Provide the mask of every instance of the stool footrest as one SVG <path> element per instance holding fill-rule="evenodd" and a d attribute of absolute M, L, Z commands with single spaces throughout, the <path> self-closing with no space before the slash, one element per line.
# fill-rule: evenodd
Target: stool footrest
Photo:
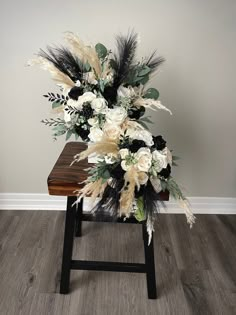
<path fill-rule="evenodd" d="M 124 272 L 145 273 L 146 273 L 146 265 L 143 263 L 127 263 L 115 262 L 97 261 L 77 260 L 71 260 L 71 269 L 76 270 L 88 270 L 103 271 Z"/>

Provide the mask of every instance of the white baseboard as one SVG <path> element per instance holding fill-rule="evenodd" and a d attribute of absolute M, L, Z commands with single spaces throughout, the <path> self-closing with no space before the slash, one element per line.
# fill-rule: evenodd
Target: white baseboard
<path fill-rule="evenodd" d="M 50 196 L 47 194 L 40 194 L 10 193 L 0 193 L 0 209 L 3 210 L 66 210 L 66 197 Z M 189 197 L 190 203 L 195 214 L 236 214 L 236 198 L 206 197 Z M 183 213 L 183 210 L 179 207 L 177 203 L 173 201 L 168 201 L 170 202 L 166 202 L 167 208 L 166 210 L 161 210 L 161 212 L 165 213 Z M 86 198 L 84 205 L 84 211 L 91 209 L 91 205 L 89 203 L 89 198 Z"/>

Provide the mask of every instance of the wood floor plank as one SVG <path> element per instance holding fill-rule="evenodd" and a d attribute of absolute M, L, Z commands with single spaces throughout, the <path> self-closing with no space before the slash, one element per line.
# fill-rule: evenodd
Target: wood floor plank
<path fill-rule="evenodd" d="M 58 315 L 127 315 L 169 315 L 216 314 L 230 315 L 236 314 L 236 216 L 198 215 L 196 224 L 192 230 L 187 226 L 184 215 L 160 215 L 154 236 L 155 260 L 158 296 L 158 300 L 148 300 L 145 275 L 141 274 L 86 271 L 71 271 L 71 293 L 67 295 L 59 295 L 59 286 L 65 213 L 61 211 L 0 211 L 0 314 L 9 315 L 39 315 L 43 314 Z M 73 257 L 78 259 L 101 260 L 127 262 L 144 262 L 144 253 L 142 239 L 141 226 L 129 224 L 99 223 L 83 222 L 83 237 L 75 239 Z"/>

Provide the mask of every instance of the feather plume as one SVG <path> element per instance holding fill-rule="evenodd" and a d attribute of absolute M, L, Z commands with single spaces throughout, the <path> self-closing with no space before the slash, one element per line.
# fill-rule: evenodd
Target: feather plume
<path fill-rule="evenodd" d="M 84 63 L 88 62 L 89 64 L 94 70 L 96 74 L 99 78 L 101 77 L 102 69 L 100 61 L 98 56 L 94 47 L 88 46 L 85 45 L 79 38 L 79 37 L 71 32 L 66 32 L 65 35 L 65 39 L 71 47 L 72 50 L 74 54 L 80 58 L 83 63 Z"/>
<path fill-rule="evenodd" d="M 145 62 L 145 65 L 149 67 L 151 69 L 151 73 L 155 72 L 158 68 L 165 60 L 164 58 L 159 56 L 160 57 L 156 56 L 156 51 L 154 51 L 147 59 Z"/>
<path fill-rule="evenodd" d="M 90 196 L 91 198 L 91 203 L 94 203 L 97 197 L 101 195 L 107 185 L 107 183 L 103 183 L 102 180 L 103 179 L 98 179 L 98 180 L 94 182 L 90 182 L 85 185 L 81 190 L 77 191 L 79 197 L 77 202 L 80 202 L 81 198 L 85 197 L 86 196 Z"/>
<path fill-rule="evenodd" d="M 189 205 L 187 200 L 181 199 L 179 199 L 179 204 L 182 209 L 184 209 L 185 214 L 187 219 L 187 222 L 190 226 L 191 229 L 192 227 L 195 222 L 196 218 L 192 212 Z"/>
<path fill-rule="evenodd" d="M 49 71 L 53 79 L 57 84 L 63 88 L 67 89 L 71 89 L 75 84 L 70 77 L 62 72 L 51 62 L 47 59 L 41 56 L 30 60 L 28 63 L 29 66 L 35 65 L 39 65 L 43 70 L 45 70 Z"/>
<path fill-rule="evenodd" d="M 128 218 L 132 209 L 132 205 L 135 195 L 135 187 L 137 186 L 138 190 L 140 186 L 138 178 L 138 174 L 137 170 L 133 167 L 130 167 L 128 171 L 126 172 L 124 176 L 125 182 L 124 187 L 121 193 L 120 200 L 120 216 L 124 215 Z"/>
<path fill-rule="evenodd" d="M 139 97 L 141 98 L 136 99 L 134 103 L 134 105 L 138 107 L 143 106 L 152 110 L 162 109 L 163 110 L 168 111 L 172 116 L 172 113 L 168 108 L 161 104 L 162 103 L 158 100 L 156 100 L 149 98 L 145 98 Z"/>
<path fill-rule="evenodd" d="M 74 156 L 74 160 L 72 163 L 78 162 L 86 158 L 91 154 L 95 153 L 99 155 L 112 154 L 113 156 L 117 156 L 118 154 L 119 149 L 117 143 L 109 139 L 105 138 L 103 138 L 100 142 L 94 143 L 89 146 L 86 150 Z"/>
<path fill-rule="evenodd" d="M 115 74 L 113 87 L 117 87 L 119 86 L 124 82 L 133 66 L 133 63 L 137 46 L 137 34 L 133 32 L 132 32 L 125 36 L 120 35 L 116 37 L 117 52 L 114 55 L 114 66 Z"/>

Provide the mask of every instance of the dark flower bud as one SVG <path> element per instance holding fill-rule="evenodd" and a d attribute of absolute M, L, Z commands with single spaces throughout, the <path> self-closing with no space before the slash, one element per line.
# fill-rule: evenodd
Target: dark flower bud
<path fill-rule="evenodd" d="M 159 175 L 162 177 L 167 178 L 170 176 L 171 171 L 171 167 L 168 163 L 167 168 L 163 168 L 158 174 Z"/>
<path fill-rule="evenodd" d="M 151 147 L 154 148 L 157 150 L 163 150 L 166 146 L 166 142 L 162 137 L 161 135 L 157 136 L 153 136 L 153 139 L 154 145 Z"/>
<path fill-rule="evenodd" d="M 141 116 L 143 116 L 145 112 L 145 108 L 143 106 L 139 108 L 135 107 L 133 107 L 128 110 L 128 114 L 129 118 L 138 120 Z"/>
<path fill-rule="evenodd" d="M 81 125 L 75 125 L 75 127 L 74 127 L 76 132 L 81 138 L 83 141 L 87 141 L 88 140 L 88 136 L 90 132 L 89 130 L 85 130 L 84 127 L 83 129 Z"/>
<path fill-rule="evenodd" d="M 83 92 L 81 88 L 76 86 L 74 86 L 69 92 L 68 94 L 70 98 L 74 100 L 78 100 L 78 97 L 83 94 Z"/>
<path fill-rule="evenodd" d="M 129 150 L 133 153 L 137 152 L 141 147 L 146 147 L 146 145 L 144 141 L 142 140 L 140 140 L 134 139 L 129 147 Z"/>

